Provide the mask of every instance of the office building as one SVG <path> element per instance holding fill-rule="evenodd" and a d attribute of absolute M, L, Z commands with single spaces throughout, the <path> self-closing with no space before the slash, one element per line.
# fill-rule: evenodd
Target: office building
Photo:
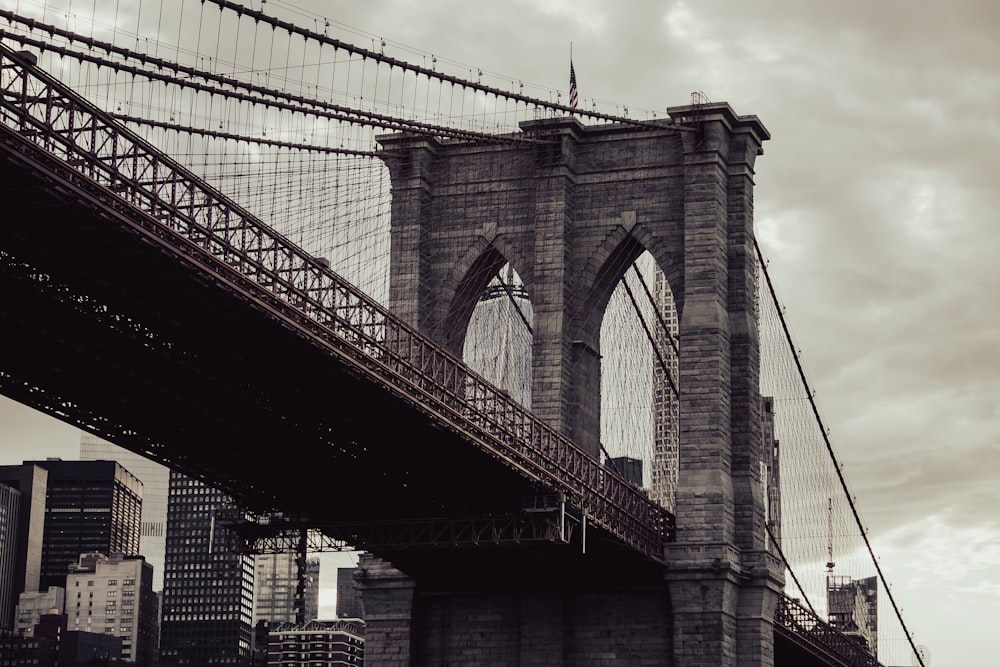
<path fill-rule="evenodd" d="M 16 598 L 14 594 L 16 565 L 18 516 L 21 498 L 20 491 L 0 482 L 0 634 L 11 631 L 14 627 L 13 618 L 13 608 Z"/>
<path fill-rule="evenodd" d="M 532 332 L 533 310 L 526 291 L 518 276 L 508 264 L 500 272 L 504 279 L 496 278 L 481 295 L 468 324 L 462 358 L 470 368 L 495 386 L 503 390 L 515 401 L 527 408 L 531 408 L 532 360 Z"/>
<path fill-rule="evenodd" d="M 140 556 L 125 556 L 121 554 L 83 554 L 67 576 L 66 605 L 67 626 L 68 630 L 110 635 L 121 639 L 121 658 L 142 667 L 152 667 L 156 663 L 158 615 L 158 601 L 152 588 L 153 568 Z"/>
<path fill-rule="evenodd" d="M 80 459 L 85 460 L 107 460 L 116 461 L 141 481 L 143 488 L 139 551 L 153 568 L 153 590 L 159 592 L 163 587 L 164 557 L 166 534 L 167 504 L 169 479 L 169 469 L 165 466 L 85 432 L 81 432 L 80 447 Z"/>
<path fill-rule="evenodd" d="M 164 579 L 160 633 L 160 666 L 167 667 L 178 665 L 247 665 L 251 656 L 253 583 L 253 558 L 237 552 L 226 523 L 239 515 L 232 501 L 226 494 L 171 470 L 169 483 Z"/>
<path fill-rule="evenodd" d="M 0 483 L 18 493 L 16 516 L 12 521 L 14 536 L 12 563 L 13 571 L 11 587 L 6 596 L 0 591 L 0 601 L 7 600 L 0 608 L 0 627 L 12 627 L 14 623 L 14 612 L 20 593 L 27 591 L 35 593 L 39 589 L 48 472 L 35 464 L 16 465 L 0 466 Z M 8 502 L 13 494 L 7 492 Z"/>
<path fill-rule="evenodd" d="M 654 431 L 650 489 L 650 498 L 669 510 L 674 511 L 678 478 L 679 434 L 679 401 L 674 389 L 679 390 L 679 374 L 678 359 L 675 347 L 678 325 L 676 309 L 670 288 L 663 272 L 657 266 L 654 271 L 654 286 L 653 290 L 654 306 L 662 325 L 658 321 L 655 330 L 655 342 L 653 372 L 653 419 Z"/>
<path fill-rule="evenodd" d="M 774 398 L 769 396 L 761 396 L 760 401 L 760 416 L 762 451 L 761 476 L 763 488 L 763 496 L 765 500 L 765 520 L 768 533 L 769 546 L 773 537 L 776 548 L 780 548 L 781 532 L 780 453 L 779 441 L 775 434 L 775 421 Z"/>
<path fill-rule="evenodd" d="M 356 567 L 342 567 L 337 569 L 337 582 L 336 613 L 339 618 L 356 618 L 365 619 L 365 614 L 360 591 L 355 582 Z"/>
<path fill-rule="evenodd" d="M 253 626 L 257 626 L 260 621 L 267 621 L 274 626 L 283 623 L 303 623 L 317 618 L 319 603 L 319 582 L 320 562 L 318 558 L 292 553 L 260 554 L 255 557 L 254 576 Z"/>
<path fill-rule="evenodd" d="M 60 654 L 60 641 L 65 631 L 65 616 L 61 614 L 47 614 L 42 616 L 28 634 L 0 635 L 0 666 L 26 666 L 53 667 L 64 664 L 59 662 Z"/>
<path fill-rule="evenodd" d="M 365 623 L 359 619 L 342 619 L 335 621 L 312 621 L 303 625 L 288 624 L 279 626 L 270 631 L 268 647 L 268 666 L 285 667 L 327 667 L 356 666 L 364 664 L 364 647 Z"/>
<path fill-rule="evenodd" d="M 76 461 L 49 460 L 26 462 L 47 469 L 48 475 L 39 588 L 43 590 L 51 586 L 64 587 L 69 566 L 77 563 L 81 553 L 121 553 L 132 556 L 139 555 L 139 543 L 142 494 L 142 483 L 121 465 L 113 461 Z"/>
<path fill-rule="evenodd" d="M 113 635 L 67 630 L 62 635 L 58 645 L 59 665 L 89 665 L 122 664 L 118 661 L 127 661 L 123 650 L 121 638 Z"/>
<path fill-rule="evenodd" d="M 855 639 L 869 650 L 872 655 L 878 655 L 878 607 L 877 603 L 878 583 L 877 576 L 857 580 L 847 577 L 827 574 L 827 594 L 830 625 L 844 634 Z"/>
<path fill-rule="evenodd" d="M 607 458 L 604 465 L 615 470 L 628 482 L 637 487 L 642 488 L 643 484 L 643 463 L 642 459 L 624 456 Z"/>
<path fill-rule="evenodd" d="M 32 636 L 35 628 L 43 616 L 50 615 L 59 615 L 64 613 L 65 603 L 65 588 L 53 586 L 44 591 L 30 591 L 22 592 L 18 597 L 18 601 L 16 615 L 15 632 L 25 636 Z"/>

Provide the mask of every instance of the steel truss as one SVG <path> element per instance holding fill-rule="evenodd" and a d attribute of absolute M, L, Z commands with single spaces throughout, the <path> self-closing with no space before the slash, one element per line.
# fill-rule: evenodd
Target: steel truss
<path fill-rule="evenodd" d="M 225 523 L 235 534 L 235 549 L 245 553 L 259 554 L 294 553 L 302 549 L 312 552 L 365 550 L 377 552 L 381 549 L 400 550 L 431 548 L 483 547 L 493 545 L 543 543 L 568 545 L 583 519 L 562 507 L 507 516 L 458 519 L 450 518 L 348 523 L 341 523 L 318 526 L 296 520 L 250 517 Z"/>
<path fill-rule="evenodd" d="M 105 113 L 35 66 L 34 58 L 0 46 L 0 135 L 10 156 L 25 167 L 59 177 L 60 187 L 86 194 L 87 205 L 115 212 L 146 240 L 172 248 L 215 283 L 266 310 L 289 327 L 324 347 L 355 373 L 385 387 L 392 394 L 425 412 L 435 423 L 458 434 L 490 456 L 565 498 L 593 524 L 651 559 L 662 563 L 664 543 L 673 538 L 674 516 L 620 476 L 469 369 L 461 361 L 385 309 L 327 267 L 323 261 L 309 255 Z"/>
<path fill-rule="evenodd" d="M 775 616 L 775 631 L 808 653 L 823 660 L 824 664 L 836 667 L 881 667 L 881 663 L 871 655 L 870 651 L 856 639 L 847 636 L 820 619 L 816 614 L 796 600 L 781 595 L 778 601 Z"/>

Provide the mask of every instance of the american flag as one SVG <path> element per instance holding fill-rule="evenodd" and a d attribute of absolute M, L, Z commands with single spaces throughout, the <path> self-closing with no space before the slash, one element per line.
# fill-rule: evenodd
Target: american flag
<path fill-rule="evenodd" d="M 577 109 L 578 99 L 578 92 L 575 71 L 571 60 L 570 73 L 569 98 L 569 106 L 574 109 Z"/>

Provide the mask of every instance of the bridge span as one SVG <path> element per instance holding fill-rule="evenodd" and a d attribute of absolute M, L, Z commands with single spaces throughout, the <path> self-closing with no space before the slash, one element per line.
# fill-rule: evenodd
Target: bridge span
<path fill-rule="evenodd" d="M 307 255 L 18 54 L 0 47 L 0 193 L 6 205 L 0 232 L 0 336 L 0 392 L 227 491 L 251 509 L 280 512 L 390 561 L 408 576 L 375 562 L 367 589 L 385 664 L 417 664 L 452 655 L 457 642 L 491 629 L 494 617 L 512 614 L 524 664 L 573 664 L 599 652 L 597 633 L 613 624 L 630 638 L 629 665 L 653 655 L 674 656 L 672 664 L 727 664 L 750 646 L 761 650 L 748 664 L 878 664 L 870 655 L 777 592 L 777 560 L 725 546 L 735 559 L 703 571 L 695 552 L 721 545 L 673 544 L 675 518 L 616 473 L 470 371 L 445 349 L 341 279 L 320 259 Z M 440 634 L 453 612 L 486 618 L 455 635 Z M 548 651 L 528 648 L 553 644 L 566 647 L 556 663 Z M 393 612 L 403 604 L 413 617 Z"/>
<path fill-rule="evenodd" d="M 622 480 L 350 285 L 162 155 L 39 72 L 5 78 L 5 113 L 3 132 L 3 195 L 9 205 L 2 230 L 5 331 L 3 384 L 8 395 L 221 487 L 254 509 L 283 511 L 319 526 L 350 522 L 343 536 L 359 546 L 373 546 L 364 530 L 384 537 L 403 528 L 381 525 L 386 519 L 413 524 L 411 530 L 479 531 L 537 546 L 568 542 L 587 514 L 592 556 L 605 550 L 640 553 L 640 561 L 662 560 L 662 541 L 670 535 L 671 517 Z M 522 514 L 524 499 L 561 498 L 545 512 Z M 381 545 L 388 555 L 422 538 Z M 423 566 L 451 570 L 439 555 Z M 554 511 L 560 519 L 555 537 L 546 520 Z M 19 87 L 27 83 L 40 86 L 25 98 Z M 17 57 L 5 53 L 8 75 Z"/>

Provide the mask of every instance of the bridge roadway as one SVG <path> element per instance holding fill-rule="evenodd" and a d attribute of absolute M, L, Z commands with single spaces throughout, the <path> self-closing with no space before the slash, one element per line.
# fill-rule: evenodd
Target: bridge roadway
<path fill-rule="evenodd" d="M 672 517 L 502 395 L 299 250 L 293 248 L 208 187 L 35 68 L 5 50 L 0 181 L 5 213 L 0 228 L 0 317 L 3 321 L 0 372 L 2 393 L 223 488 L 251 509 L 284 511 L 423 575 L 500 570 L 571 579 L 577 566 L 601 573 L 610 563 L 635 562 L 629 570 L 655 576 Z M 457 543 L 482 547 L 457 557 L 467 564 L 457 569 L 446 548 L 429 551 L 413 547 Z M 524 498 L 565 498 L 541 512 L 523 512 Z M 490 549 L 494 542 L 517 544 L 517 549 Z"/>

